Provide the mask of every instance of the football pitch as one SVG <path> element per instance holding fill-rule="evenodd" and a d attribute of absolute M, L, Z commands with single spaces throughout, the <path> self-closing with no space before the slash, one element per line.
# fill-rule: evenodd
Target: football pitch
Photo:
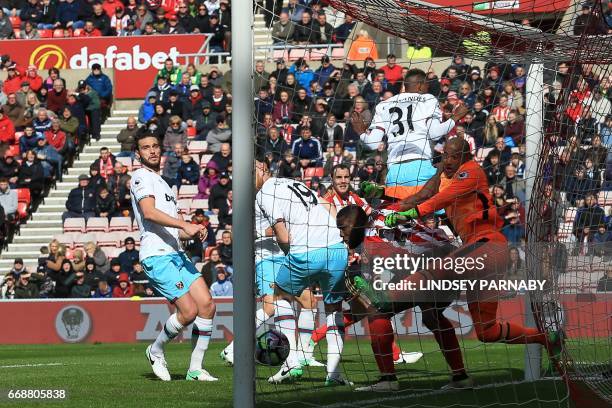
<path fill-rule="evenodd" d="M 220 380 L 216 383 L 197 383 L 184 380 L 191 348 L 188 342 L 168 345 L 166 355 L 173 382 L 163 382 L 154 378 L 144 354 L 145 344 L 100 344 L 0 346 L 0 407 L 230 407 L 232 403 L 232 368 L 225 366 L 218 356 L 225 343 L 213 342 L 206 356 L 206 369 Z M 468 369 L 480 388 L 474 390 L 438 392 L 448 379 L 445 363 L 434 341 L 421 339 L 419 346 L 414 340 L 400 343 L 405 351 L 423 350 L 425 357 L 415 364 L 397 366 L 402 391 L 395 393 L 356 393 L 345 387 L 324 388 L 325 368 L 305 368 L 303 377 L 297 382 L 279 385 L 269 385 L 265 379 L 276 371 L 269 367 L 258 366 L 256 390 L 258 406 L 329 407 L 367 406 L 396 407 L 404 406 L 417 407 L 568 407 L 564 383 L 557 380 L 541 380 L 535 383 L 517 384 L 523 377 L 523 346 L 483 345 L 475 341 L 464 341 L 463 346 Z M 347 342 L 342 363 L 346 375 L 360 387 L 377 379 L 377 370 L 368 340 L 362 339 Z M 46 389 L 67 390 L 67 399 L 59 401 L 7 400 L 8 390 Z M 323 361 L 322 350 L 317 350 L 317 358 Z"/>

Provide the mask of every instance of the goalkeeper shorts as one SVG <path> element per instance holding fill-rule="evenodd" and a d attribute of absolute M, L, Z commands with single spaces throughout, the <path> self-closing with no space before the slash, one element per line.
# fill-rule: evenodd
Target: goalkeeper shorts
<path fill-rule="evenodd" d="M 274 295 L 274 285 L 279 270 L 285 259 L 285 256 L 277 256 L 263 259 L 257 263 L 255 269 L 257 290 L 258 296 Z"/>
<path fill-rule="evenodd" d="M 276 286 L 288 293 L 295 296 L 299 296 L 303 290 L 310 287 L 317 282 L 323 293 L 323 299 L 326 304 L 331 304 L 341 302 L 345 296 L 346 289 L 344 280 L 345 276 L 345 270 L 348 264 L 348 251 L 343 243 L 339 243 L 326 248 L 322 248 L 301 253 L 289 253 L 285 258 L 276 278 Z"/>
<path fill-rule="evenodd" d="M 183 252 L 176 252 L 167 255 L 153 256 L 148 257 L 141 261 L 144 270 L 149 279 L 154 290 L 172 303 L 188 292 L 191 285 L 197 278 L 201 277 L 200 273 L 186 256 Z"/>

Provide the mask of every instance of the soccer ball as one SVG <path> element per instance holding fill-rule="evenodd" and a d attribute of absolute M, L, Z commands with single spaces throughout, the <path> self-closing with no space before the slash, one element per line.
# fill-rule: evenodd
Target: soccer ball
<path fill-rule="evenodd" d="M 290 351 L 289 342 L 286 336 L 278 331 L 274 330 L 270 330 L 257 337 L 255 355 L 256 361 L 263 365 L 278 366 L 282 364 L 288 356 Z"/>

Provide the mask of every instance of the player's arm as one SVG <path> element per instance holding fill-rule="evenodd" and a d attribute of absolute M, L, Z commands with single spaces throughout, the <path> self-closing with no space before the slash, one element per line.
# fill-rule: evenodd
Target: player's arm
<path fill-rule="evenodd" d="M 467 114 L 469 110 L 465 105 L 458 105 L 455 109 L 452 115 L 448 120 L 444 121 L 442 113 L 436 101 L 434 109 L 434 113 L 427 121 L 428 132 L 429 138 L 435 141 L 446 135 L 454 128 L 455 124 Z"/>
<path fill-rule="evenodd" d="M 330 214 L 334 219 L 336 218 L 337 214 L 337 209 L 335 205 L 334 205 L 330 195 L 329 192 L 319 199 L 318 197 L 319 203 L 319 204 L 323 206 Z"/>
<path fill-rule="evenodd" d="M 438 192 L 427 200 L 415 207 L 419 216 L 427 215 L 436 211 L 442 209 L 455 202 L 458 197 L 477 190 L 479 177 L 471 176 L 469 172 L 463 172 L 454 177 L 448 185 L 443 190 Z M 463 173 L 465 176 L 461 177 Z"/>
<path fill-rule="evenodd" d="M 200 235 L 199 237 L 201 241 L 202 241 L 206 240 L 208 233 L 207 229 L 206 228 L 202 228 L 199 233 Z M 188 236 L 183 230 L 179 230 L 179 238 L 182 240 L 188 240 L 192 238 L 193 237 Z M 179 213 L 178 218 L 182 221 L 184 221 L 184 217 L 180 214 Z"/>
<path fill-rule="evenodd" d="M 380 104 L 376 109 L 375 114 L 370 127 L 368 129 L 368 124 L 363 119 L 360 113 L 354 111 L 351 117 L 351 123 L 355 132 L 359 134 L 361 140 L 368 149 L 372 150 L 376 150 L 382 141 L 385 135 L 385 129 L 381 126 L 375 125 L 384 123 L 382 116 L 382 108 L 379 108 Z"/>
<path fill-rule="evenodd" d="M 277 242 L 282 251 L 286 254 L 289 252 L 290 243 L 290 239 L 289 232 L 286 227 L 284 220 L 280 220 L 274 224 L 272 228 L 276 237 Z"/>
<path fill-rule="evenodd" d="M 179 234 L 182 239 L 189 239 L 200 233 L 203 228 L 201 225 L 193 224 L 187 222 L 179 218 L 173 217 L 161 211 L 155 207 L 155 198 L 151 196 L 147 196 L 140 199 L 138 202 L 143 218 L 148 221 L 166 227 L 176 228 L 180 230 Z"/>

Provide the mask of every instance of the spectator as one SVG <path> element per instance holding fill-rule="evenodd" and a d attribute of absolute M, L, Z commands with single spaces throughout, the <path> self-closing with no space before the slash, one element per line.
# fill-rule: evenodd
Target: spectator
<path fill-rule="evenodd" d="M 103 35 L 101 31 L 96 27 L 94 22 L 90 19 L 86 20 L 85 20 L 83 29 L 82 29 L 78 35 L 78 37 L 99 37 Z"/>
<path fill-rule="evenodd" d="M 352 31 L 356 24 L 356 23 L 353 19 L 353 17 L 347 14 L 343 23 L 335 28 L 334 32 L 335 42 L 339 43 L 344 44 L 351 34 Z M 372 57 L 377 60 L 377 58 Z"/>
<path fill-rule="evenodd" d="M 90 17 L 93 24 L 96 29 L 99 30 L 102 36 L 109 36 L 114 34 L 111 28 L 110 20 L 110 16 L 106 12 L 103 7 L 101 3 L 93 3 L 93 15 Z"/>
<path fill-rule="evenodd" d="M 136 29 L 140 30 L 141 32 L 145 30 L 145 25 L 152 22 L 153 20 L 151 13 L 149 13 L 144 4 L 139 4 L 136 9 L 136 13 L 133 17 Z"/>
<path fill-rule="evenodd" d="M 23 104 L 19 102 L 16 94 L 12 93 L 7 96 L 7 103 L 2 106 L 4 111 L 4 115 L 10 120 L 15 128 L 18 128 L 18 123 L 22 117 L 24 112 Z"/>
<path fill-rule="evenodd" d="M 224 268 L 217 266 L 217 279 L 211 286 L 211 294 L 213 297 L 226 296 L 233 296 L 233 289 L 232 282 L 227 279 L 227 273 Z"/>
<path fill-rule="evenodd" d="M 292 146 L 291 153 L 299 159 L 302 168 L 321 165 L 322 159 L 323 159 L 321 145 L 320 141 L 316 138 L 312 139 L 312 133 L 309 127 L 302 128 L 300 133 L 301 137 L 295 140 Z"/>
<path fill-rule="evenodd" d="M 182 161 L 178 170 L 177 177 L 177 186 L 180 188 L 181 185 L 195 185 L 199 182 L 200 173 L 199 168 L 200 170 L 199 164 L 194 161 L 188 149 L 184 149 L 182 153 Z"/>
<path fill-rule="evenodd" d="M 117 207 L 114 195 L 110 193 L 107 187 L 103 185 L 98 191 L 96 198 L 96 202 L 95 213 L 97 217 L 107 217 L 109 220 L 116 215 Z"/>
<path fill-rule="evenodd" d="M 65 132 L 66 136 L 71 142 L 71 143 L 74 148 L 75 142 L 78 143 L 79 139 L 79 123 L 77 118 L 72 115 L 72 110 L 69 106 L 65 106 L 62 111 L 61 118 L 60 116 L 59 123 L 60 129 Z"/>
<path fill-rule="evenodd" d="M 87 257 L 91 258 L 94 260 L 97 270 L 105 275 L 110 269 L 110 264 L 108 258 L 101 248 L 97 246 L 94 242 L 87 242 L 85 245 L 85 250 Z"/>
<path fill-rule="evenodd" d="M 289 20 L 289 15 L 285 9 L 279 14 L 279 20 L 273 25 L 272 30 L 272 39 L 275 45 L 280 45 L 288 43 L 289 41 L 293 39 L 294 29 L 294 24 Z"/>
<path fill-rule="evenodd" d="M 520 256 L 519 250 L 514 246 L 509 248 L 509 254 L 508 267 L 506 271 L 506 279 L 513 279 L 517 280 L 524 279 L 526 275 L 525 270 L 525 266 L 523 261 Z"/>
<path fill-rule="evenodd" d="M 304 11 L 301 16 L 299 23 L 295 25 L 293 35 L 293 41 L 298 44 L 316 44 L 320 43 L 320 33 L 312 29 L 314 28 L 311 15 L 309 11 Z"/>
<path fill-rule="evenodd" d="M 0 143 L 13 144 L 15 140 L 15 129 L 13 123 L 9 118 L 9 117 L 4 114 L 5 108 L 4 106 L 0 106 Z"/>
<path fill-rule="evenodd" d="M 32 207 L 36 208 L 37 203 L 40 202 L 44 188 L 45 179 L 43 166 L 37 158 L 33 150 L 28 150 L 25 154 L 25 159 L 19 169 L 17 184 L 18 188 L 29 188 L 32 200 Z"/>
<path fill-rule="evenodd" d="M 612 269 L 608 268 L 605 273 L 603 277 L 598 281 L 597 290 L 599 292 L 612 292 Z"/>
<path fill-rule="evenodd" d="M 128 17 L 124 25 L 122 26 L 123 28 L 119 31 L 118 35 L 121 36 L 137 36 L 142 34 L 140 30 L 136 28 L 136 26 L 134 20 Z M 110 24 L 114 24 L 112 19 Z"/>
<path fill-rule="evenodd" d="M 170 116 L 170 123 L 167 129 L 163 140 L 163 144 L 164 150 L 168 151 L 173 148 L 176 143 L 180 143 L 185 149 L 187 146 L 187 142 L 188 140 L 186 131 L 182 125 L 182 119 L 178 116 Z"/>
<path fill-rule="evenodd" d="M 517 147 L 525 142 L 526 130 L 524 121 L 521 115 L 519 115 L 517 111 L 510 111 L 508 117 L 507 125 L 506 123 L 504 130 L 504 139 L 506 143 L 509 147 Z"/>
<path fill-rule="evenodd" d="M 112 287 L 109 286 L 108 282 L 102 280 L 98 282 L 98 285 L 93 296 L 95 298 L 112 298 Z"/>
<path fill-rule="evenodd" d="M 591 147 L 585 150 L 586 157 L 590 157 L 592 159 L 594 167 L 596 171 L 600 171 L 605 169 L 606 158 L 608 154 L 608 149 L 602 145 L 602 141 L 601 136 L 595 135 L 592 140 Z"/>
<path fill-rule="evenodd" d="M 182 143 L 174 143 L 172 151 L 165 151 L 166 159 L 165 165 L 162 171 L 162 175 L 164 178 L 171 186 L 176 184 L 178 173 L 181 163 L 182 152 L 184 151 L 184 147 Z"/>
<path fill-rule="evenodd" d="M 507 239 L 510 245 L 521 245 L 521 240 L 525 238 L 525 228 L 520 222 L 518 215 L 511 215 L 502 229 L 502 232 Z"/>
<path fill-rule="evenodd" d="M 183 26 L 179 24 L 178 16 L 174 15 L 169 17 L 168 22 L 165 26 L 161 32 L 163 34 L 186 34 L 187 32 Z"/>
<path fill-rule="evenodd" d="M 117 161 L 116 158 L 110 151 L 107 147 L 101 147 L 99 151 L 99 158 L 93 162 L 92 166 L 98 170 L 100 176 L 106 181 L 114 174 L 114 168 Z"/>
<path fill-rule="evenodd" d="M 32 275 L 33 274 L 25 273 L 20 275 L 16 285 L 15 286 L 15 290 L 14 299 L 34 299 L 39 297 L 39 290 L 38 286 L 35 282 L 31 281 Z"/>
<path fill-rule="evenodd" d="M 87 116 L 89 119 L 89 127 L 92 138 L 98 141 L 100 140 L 101 124 L 101 103 L 97 92 L 90 87 L 83 81 L 79 81 L 77 88 L 79 92 L 83 93 L 89 98 L 88 103 L 84 105 Z"/>
<path fill-rule="evenodd" d="M 101 107 L 104 112 L 103 117 L 109 116 L 110 108 L 112 102 L 113 88 L 112 83 L 107 75 L 102 72 L 100 64 L 94 63 L 91 68 L 92 70 L 85 81 L 87 85 L 97 93 L 100 99 Z"/>
<path fill-rule="evenodd" d="M 19 89 L 21 85 L 22 79 L 21 73 L 19 72 L 15 63 L 13 63 L 7 67 L 7 76 L 4 82 L 4 93 L 7 95 L 11 93 L 16 93 Z M 12 32 L 12 26 L 10 25 Z"/>
<path fill-rule="evenodd" d="M 177 16 L 179 25 L 181 26 L 186 33 L 193 33 L 196 27 L 196 21 L 191 15 L 189 11 L 189 7 L 188 2 L 184 1 L 179 4 Z"/>
<path fill-rule="evenodd" d="M 18 199 L 17 192 L 11 189 L 9 185 L 9 180 L 5 177 L 0 177 L 0 205 L 3 209 L 4 214 L 7 221 L 12 222 L 16 217 L 17 208 L 18 204 Z"/>
<path fill-rule="evenodd" d="M 42 108 L 38 110 L 37 115 L 34 119 L 32 124 L 36 133 L 38 137 L 44 137 L 45 133 L 51 128 L 51 120 L 46 109 Z"/>
<path fill-rule="evenodd" d="M 58 272 L 62 269 L 62 265 L 64 261 L 68 261 L 65 256 L 66 254 L 66 249 L 64 245 L 60 243 L 57 239 L 53 239 L 48 246 L 48 253 L 44 261 L 44 265 L 46 273 L 50 274 L 54 272 Z M 73 266 L 70 264 L 71 268 Z"/>
<path fill-rule="evenodd" d="M 226 271 L 233 273 L 231 268 L 232 264 L 232 248 L 233 248 L 232 244 L 233 240 L 232 239 L 232 235 L 231 231 L 224 231 L 222 234 L 221 242 L 218 246 L 221 261 L 224 263 Z"/>
<path fill-rule="evenodd" d="M 210 190 L 209 203 L 209 208 L 217 213 L 218 213 L 218 209 L 222 206 L 226 199 L 228 194 L 232 187 L 229 175 L 226 171 L 219 174 L 219 182 L 212 186 Z"/>
<path fill-rule="evenodd" d="M 586 176 L 585 168 L 581 165 L 580 165 L 575 168 L 575 173 L 573 176 L 567 177 L 565 189 L 567 193 L 567 200 L 574 206 L 578 206 L 589 194 L 593 194 L 596 190 L 597 185 L 595 181 Z"/>
<path fill-rule="evenodd" d="M 212 153 L 220 152 L 222 144 L 231 141 L 232 134 L 231 129 L 226 123 L 224 115 L 219 115 L 216 119 L 217 124 L 215 128 L 209 131 L 207 137 L 208 147 L 208 151 Z"/>
<path fill-rule="evenodd" d="M 263 120 L 263 115 L 268 113 L 272 113 L 273 109 L 273 104 L 274 102 L 272 97 L 268 93 L 267 87 L 262 87 L 259 91 L 258 96 L 255 100 L 255 112 L 258 123 Z"/>
<path fill-rule="evenodd" d="M 485 159 L 483 163 L 483 168 L 487 176 L 487 179 L 490 186 L 496 185 L 502 182 L 504 174 L 500 165 L 500 153 L 496 150 L 492 150 Z"/>
<path fill-rule="evenodd" d="M 64 221 L 68 218 L 85 218 L 86 220 L 91 217 L 95 216 L 96 204 L 96 199 L 94 190 L 89 186 L 90 180 L 88 176 L 84 174 L 78 176 L 79 186 L 70 191 L 66 204 L 67 211 L 63 213 L 62 221 Z"/>
<path fill-rule="evenodd" d="M 4 81 L 2 80 L 0 80 L 0 105 L 2 105 L 6 103 L 7 101 L 7 96 L 5 92 L 3 90 L 4 85 Z"/>
<path fill-rule="evenodd" d="M 143 124 L 146 124 L 150 119 L 154 117 L 155 113 L 155 107 L 157 100 L 157 93 L 153 91 L 149 91 L 146 97 L 144 102 L 139 109 L 138 117 L 138 121 Z"/>
<path fill-rule="evenodd" d="M 272 117 L 276 124 L 287 123 L 291 121 L 294 109 L 293 105 L 289 97 L 289 93 L 285 90 L 281 90 L 279 96 L 279 100 L 275 102 L 272 114 Z"/>
<path fill-rule="evenodd" d="M 223 89 L 219 86 L 214 86 L 212 94 L 209 99 L 211 106 L 212 111 L 218 113 L 223 113 L 227 104 L 227 98 L 223 91 Z M 204 90 L 202 90 L 203 96 L 204 94 Z"/>
<path fill-rule="evenodd" d="M 156 81 L 156 85 L 148 92 L 154 92 L 156 95 L 157 103 L 162 105 L 167 103 L 169 100 L 169 95 L 172 88 L 169 82 L 170 82 L 169 77 L 160 76 L 159 72 Z M 163 68 L 160 72 L 164 72 Z M 148 98 L 150 99 L 150 95 Z"/>
<path fill-rule="evenodd" d="M 136 284 L 138 283 L 146 285 L 150 284 L 149 283 L 149 279 L 137 257 L 137 258 L 132 261 L 130 277 L 130 281 Z"/>
<path fill-rule="evenodd" d="M 76 29 L 83 28 L 84 24 L 78 17 L 79 15 L 80 5 L 77 1 L 73 0 L 68 0 L 59 3 L 56 14 L 54 28 L 67 28 Z"/>
<path fill-rule="evenodd" d="M 605 224 L 601 223 L 597 228 L 597 232 L 594 234 L 593 239 L 594 250 L 596 254 L 602 257 L 607 258 L 612 254 L 612 231 L 608 231 Z"/>
<path fill-rule="evenodd" d="M 231 167 L 232 163 L 231 154 L 231 145 L 228 143 L 221 143 L 221 147 L 219 152 L 213 154 L 210 160 L 211 162 L 215 162 L 219 171 L 228 171 L 229 167 Z"/>
<path fill-rule="evenodd" d="M 40 3 L 40 16 L 37 28 L 40 29 L 53 29 L 56 21 L 57 12 L 57 8 L 56 3 L 49 0 L 42 0 Z"/>
<path fill-rule="evenodd" d="M 193 198 L 198 199 L 205 199 L 209 198 L 212 187 L 217 184 L 219 180 L 218 176 L 219 172 L 217 162 L 209 161 L 206 168 L 203 173 L 199 179 L 198 186 L 198 194 Z"/>
<path fill-rule="evenodd" d="M 127 173 L 127 169 L 121 162 L 117 161 L 114 168 L 114 174 L 108 178 L 107 183 L 108 190 L 118 201 L 121 188 L 126 182 L 130 177 Z"/>
<path fill-rule="evenodd" d="M 225 230 L 231 230 L 232 224 L 233 200 L 233 195 L 232 190 L 229 190 L 226 199 L 222 201 L 220 206 L 218 210 L 219 230 L 227 229 Z"/>
<path fill-rule="evenodd" d="M 129 274 L 123 272 L 119 274 L 118 281 L 118 285 L 114 287 L 112 297 L 115 298 L 127 298 L 132 297 L 134 293 L 132 284 L 129 280 Z"/>
<path fill-rule="evenodd" d="M 598 226 L 604 222 L 605 214 L 602 208 L 597 203 L 596 195 L 590 193 L 585 196 L 584 205 L 579 208 L 576 214 L 576 218 L 574 224 L 574 234 L 576 235 L 578 242 L 582 242 L 582 238 L 581 233 L 585 227 L 591 228 L 594 232 L 598 227 Z"/>
<path fill-rule="evenodd" d="M 73 267 L 75 271 L 84 271 L 85 269 L 85 255 L 83 250 L 81 249 L 75 249 L 73 253 L 73 257 L 72 261 Z"/>
<path fill-rule="evenodd" d="M 10 275 L 6 275 L 3 282 L 0 282 L 0 299 L 15 299 L 15 278 Z"/>
<path fill-rule="evenodd" d="M 93 163 L 90 167 L 89 184 L 93 191 L 97 192 L 99 188 L 106 185 L 106 181 L 100 174 L 99 167 L 96 167 Z"/>
<path fill-rule="evenodd" d="M 209 20 L 208 9 L 202 4 L 197 5 L 197 12 L 194 18 L 195 20 L 195 31 L 202 33 L 209 32 Z"/>
<path fill-rule="evenodd" d="M 84 272 L 75 272 L 75 279 L 71 288 L 71 296 L 69 297 L 76 298 L 88 298 L 92 296 L 92 287 L 86 282 L 86 278 Z"/>
<path fill-rule="evenodd" d="M 505 168 L 505 175 L 501 185 L 505 185 L 506 198 L 517 198 L 521 203 L 525 202 L 526 196 L 526 187 L 525 180 L 520 179 L 517 174 L 517 168 L 511 164 L 508 164 Z"/>
<path fill-rule="evenodd" d="M 203 100 L 200 105 L 200 109 L 194 112 L 193 119 L 195 123 L 196 129 L 198 136 L 195 140 L 205 140 L 210 130 L 214 129 L 217 123 L 216 120 L 218 114 L 212 111 L 210 102 L 206 100 Z"/>
<path fill-rule="evenodd" d="M 63 157 L 66 162 L 72 154 L 74 146 L 71 139 L 67 137 L 66 133 L 61 129 L 60 124 L 60 120 L 55 116 L 51 121 L 51 128 L 45 132 L 44 136 L 49 146 L 56 150 L 58 154 Z"/>
<path fill-rule="evenodd" d="M 129 116 L 127 120 L 126 128 L 122 129 L 117 136 L 117 140 L 121 145 L 121 151 L 115 157 L 127 157 L 134 158 L 134 153 L 133 151 L 135 143 L 135 139 L 138 132 L 137 122 L 135 117 Z"/>
<path fill-rule="evenodd" d="M 24 262 L 22 258 L 15 258 L 14 261 L 13 267 L 9 273 L 10 274 L 15 278 L 17 279 L 21 273 L 29 273 L 30 271 L 25 267 Z"/>
<path fill-rule="evenodd" d="M 14 158 L 8 151 L 4 153 L 4 157 L 0 157 L 0 177 L 4 177 L 8 179 L 11 188 L 16 188 L 18 182 L 20 169 L 19 164 Z"/>

